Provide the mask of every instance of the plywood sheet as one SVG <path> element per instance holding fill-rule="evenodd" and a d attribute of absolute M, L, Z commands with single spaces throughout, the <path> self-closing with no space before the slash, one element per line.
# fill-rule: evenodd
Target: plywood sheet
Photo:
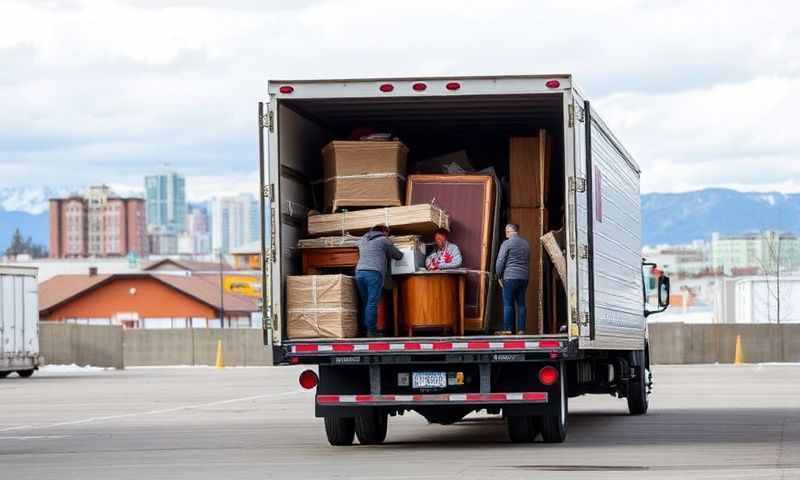
<path fill-rule="evenodd" d="M 449 229 L 449 221 L 448 214 L 441 208 L 427 204 L 418 204 L 399 207 L 390 207 L 329 214 L 316 215 L 308 217 L 308 230 L 311 235 L 339 234 L 340 235 L 364 233 L 374 226 L 381 224 L 388 224 L 394 234 L 406 234 L 427 235 L 439 227 Z"/>
<path fill-rule="evenodd" d="M 546 186 L 544 180 L 547 176 L 546 170 L 549 164 L 549 153 L 551 149 L 548 144 L 549 140 L 545 130 L 539 130 L 536 136 L 522 137 L 511 137 L 509 148 L 509 179 L 510 183 L 509 192 L 509 203 L 511 208 L 529 208 L 542 206 Z"/>
<path fill-rule="evenodd" d="M 519 234 L 529 242 L 530 248 L 529 280 L 528 289 L 526 293 L 527 317 L 526 322 L 526 332 L 530 334 L 538 334 L 543 332 L 542 277 L 542 251 L 540 239 L 543 233 L 543 226 L 546 216 L 546 210 L 542 208 L 511 208 L 509 217 L 510 221 L 520 226 Z"/>

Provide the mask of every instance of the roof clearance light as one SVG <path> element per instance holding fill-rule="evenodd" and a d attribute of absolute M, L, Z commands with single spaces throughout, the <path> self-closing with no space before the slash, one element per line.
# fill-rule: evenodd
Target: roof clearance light
<path fill-rule="evenodd" d="M 559 88 L 560 86 L 560 82 L 557 80 L 548 80 L 545 84 L 546 87 L 552 89 Z"/>
<path fill-rule="evenodd" d="M 558 379 L 559 374 L 557 369 L 549 365 L 542 368 L 539 372 L 539 379 L 542 384 L 548 386 L 553 385 Z"/>
<path fill-rule="evenodd" d="M 289 94 L 293 93 L 294 89 L 293 87 L 288 85 L 284 85 L 279 88 L 279 92 L 282 94 Z"/>
<path fill-rule="evenodd" d="M 461 87 L 460 83 L 456 82 L 450 82 L 446 84 L 445 88 L 448 90 L 452 91 L 459 90 Z"/>
<path fill-rule="evenodd" d="M 391 92 L 394 90 L 394 86 L 391 84 L 381 84 L 379 88 L 380 91 L 386 93 Z"/>
<path fill-rule="evenodd" d="M 415 91 L 425 91 L 427 87 L 428 86 L 424 83 L 418 82 L 420 83 L 415 83 L 412 85 L 412 89 Z"/>
<path fill-rule="evenodd" d="M 305 370 L 300 374 L 299 381 L 300 385 L 305 389 L 312 389 L 316 387 L 318 383 L 318 377 L 316 373 L 312 370 Z"/>

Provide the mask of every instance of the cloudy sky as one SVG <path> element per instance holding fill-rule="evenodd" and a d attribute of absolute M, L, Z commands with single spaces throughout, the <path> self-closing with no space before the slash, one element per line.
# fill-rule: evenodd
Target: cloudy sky
<path fill-rule="evenodd" d="M 188 0 L 0 1 L 0 186 L 80 185 L 101 182 L 142 189 L 142 176 L 166 164 L 186 174 L 190 198 L 198 199 L 222 192 L 254 190 L 257 179 L 255 108 L 268 78 L 505 74 L 571 72 L 644 169 L 642 191 L 682 191 L 717 185 L 749 190 L 800 191 L 800 139 L 796 120 L 800 105 L 800 9 L 795 2 L 734 2 L 605 0 L 601 2 L 441 1 L 364 2 L 347 0 L 327 1 Z"/>

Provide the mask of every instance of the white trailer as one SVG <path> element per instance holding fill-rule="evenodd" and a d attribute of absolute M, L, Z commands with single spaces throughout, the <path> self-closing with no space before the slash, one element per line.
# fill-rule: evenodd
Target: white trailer
<path fill-rule="evenodd" d="M 263 220 L 262 236 L 265 343 L 273 349 L 275 362 L 319 364 L 319 377 L 312 371 L 305 371 L 300 383 L 317 387 L 316 415 L 324 418 L 329 441 L 336 445 L 352 443 L 354 430 L 362 443 L 380 443 L 386 435 L 386 417 L 414 410 L 435 423 L 452 423 L 472 411 L 503 412 L 513 441 L 531 441 L 540 434 L 545 442 L 562 442 L 566 436 L 567 398 L 588 393 L 605 393 L 627 398 L 631 414 L 644 414 L 651 385 L 645 316 L 665 308 L 670 283 L 664 275 L 658 280 L 659 308 L 647 310 L 643 276 L 639 187 L 640 168 L 576 86 L 571 75 L 536 75 L 528 76 L 444 77 L 326 80 L 275 80 L 268 83 L 269 102 L 259 104 L 259 131 Z M 293 340 L 286 336 L 286 276 L 300 274 L 296 242 L 305 235 L 306 213 L 317 206 L 314 185 L 321 176 L 320 150 L 328 142 L 364 126 L 398 135 L 412 152 L 434 151 L 445 143 L 448 151 L 477 147 L 485 153 L 481 167 L 508 173 L 507 155 L 501 150 L 510 137 L 546 129 L 554 140 L 547 182 L 552 188 L 550 219 L 565 231 L 566 288 L 554 287 L 544 307 L 557 318 L 556 327 L 537 335 L 501 336 L 485 334 L 459 337 L 414 337 Z M 469 384 L 424 391 L 399 384 L 403 378 L 432 373 L 463 374 Z M 530 239 L 535 249 L 539 239 Z"/>
<path fill-rule="evenodd" d="M 37 268 L 5 265 L 0 265 L 0 378 L 4 378 L 13 372 L 24 378 L 30 377 L 43 361 L 39 351 L 39 330 Z"/>

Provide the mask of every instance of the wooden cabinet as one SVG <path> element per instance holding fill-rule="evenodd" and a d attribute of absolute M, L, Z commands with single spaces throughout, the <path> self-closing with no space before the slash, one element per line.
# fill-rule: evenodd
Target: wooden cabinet
<path fill-rule="evenodd" d="M 464 299 L 466 275 L 463 271 L 459 273 L 429 273 L 405 275 L 395 277 L 396 286 L 395 293 L 395 329 L 399 334 L 407 332 L 408 336 L 413 336 L 415 331 L 423 330 L 428 331 L 439 331 L 444 334 L 464 335 Z"/>

